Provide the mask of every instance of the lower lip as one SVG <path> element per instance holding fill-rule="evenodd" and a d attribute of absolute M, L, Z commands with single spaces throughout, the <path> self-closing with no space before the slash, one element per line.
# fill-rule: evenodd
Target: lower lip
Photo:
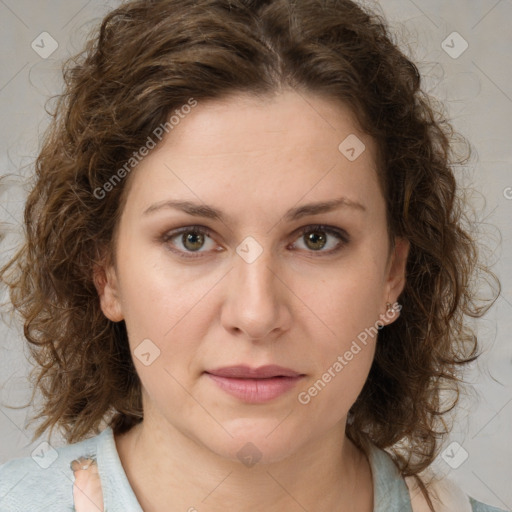
<path fill-rule="evenodd" d="M 269 401 L 278 397 L 293 388 L 302 378 L 302 376 L 294 377 L 279 377 L 263 379 L 252 379 L 230 378 L 214 375 L 207 373 L 208 376 L 222 389 L 233 396 L 245 402 L 252 403 L 261 403 Z"/>

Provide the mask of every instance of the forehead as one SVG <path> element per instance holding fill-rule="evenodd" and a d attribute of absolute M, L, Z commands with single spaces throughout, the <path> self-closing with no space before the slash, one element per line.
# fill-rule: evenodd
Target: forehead
<path fill-rule="evenodd" d="M 303 142 L 304 146 L 298 146 L 294 148 L 298 155 L 314 148 L 318 158 L 320 152 L 338 156 L 338 144 L 350 134 L 364 137 L 355 114 L 349 106 L 339 101 L 310 93 L 285 90 L 278 94 L 262 97 L 241 93 L 236 93 L 220 99 L 202 101 L 173 128 L 166 141 L 167 148 L 179 147 L 190 150 L 190 155 L 221 155 L 228 147 L 232 151 L 259 153 L 278 148 L 289 149 L 289 143 Z"/>
<path fill-rule="evenodd" d="M 276 208 L 279 202 L 288 207 L 317 200 L 333 199 L 344 195 L 356 202 L 376 200 L 379 193 L 375 155 L 376 148 L 373 140 L 361 131 L 355 115 L 347 105 L 316 95 L 286 91 L 275 96 L 262 99 L 244 94 L 239 94 L 216 100 L 200 101 L 187 115 L 183 115 L 180 120 L 163 140 L 139 165 L 131 178 L 138 183 L 129 194 L 145 209 L 152 203 L 169 199 L 182 199 L 216 204 L 220 207 L 236 206 L 247 209 L 253 206 L 258 210 Z"/>

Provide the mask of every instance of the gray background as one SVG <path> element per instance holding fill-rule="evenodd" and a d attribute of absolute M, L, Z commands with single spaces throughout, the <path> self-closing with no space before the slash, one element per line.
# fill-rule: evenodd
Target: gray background
<path fill-rule="evenodd" d="M 512 345 L 509 332 L 512 326 L 512 260 L 510 219 L 512 210 L 512 84 L 512 0 L 457 0 L 449 2 L 441 0 L 383 0 L 369 5 L 380 5 L 404 50 L 419 62 L 426 90 L 444 102 L 456 129 L 469 138 L 473 146 L 473 159 L 460 173 L 460 182 L 472 184 L 477 192 L 471 197 L 487 232 L 485 243 L 491 248 L 486 254 L 486 262 L 495 264 L 494 269 L 503 284 L 502 295 L 488 314 L 475 323 L 485 353 L 471 368 L 465 379 L 474 385 L 474 391 L 463 397 L 454 417 L 454 429 L 445 447 L 454 442 L 459 443 L 436 460 L 435 470 L 451 477 L 476 498 L 502 508 L 512 509 Z M 40 137 L 48 121 L 44 109 L 44 101 L 52 94 L 58 93 L 61 85 L 60 64 L 64 57 L 81 49 L 87 31 L 118 3 L 95 0 L 0 0 L 0 174 L 14 173 L 20 178 L 0 194 L 0 218 L 10 231 L 0 257 L 3 262 L 18 242 L 24 195 L 21 179 L 31 174 L 31 165 L 40 144 Z M 29 455 L 43 440 L 30 444 L 30 435 L 24 424 L 33 409 L 11 410 L 3 404 L 19 405 L 28 399 L 30 390 L 26 377 L 29 367 L 20 326 L 5 313 L 0 324 L 0 464 L 11 458 Z M 48 59 L 41 58 L 30 45 L 43 32 L 49 32 L 60 46 Z M 470 46 L 457 58 L 452 58 L 440 45 L 455 30 Z M 448 40 L 454 51 L 461 48 L 459 39 Z M 459 446 L 468 453 L 467 460 L 455 468 L 464 453 Z M 52 445 L 57 446 L 64 442 L 56 435 Z"/>

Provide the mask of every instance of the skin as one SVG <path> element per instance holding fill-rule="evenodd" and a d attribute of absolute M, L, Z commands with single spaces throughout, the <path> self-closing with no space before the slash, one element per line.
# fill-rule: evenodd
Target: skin
<path fill-rule="evenodd" d="M 76 512 L 103 512 L 103 497 L 100 479 L 99 478 L 97 463 L 95 459 L 86 459 L 81 457 L 71 463 L 71 467 L 74 473 L 73 494 L 73 501 Z"/>
<path fill-rule="evenodd" d="M 165 510 L 238 511 L 356 510 L 373 511 L 373 477 L 366 456 L 345 436 L 347 414 L 366 381 L 374 354 L 376 339 L 370 337 L 365 347 L 306 405 L 298 402 L 298 393 L 311 387 L 350 347 L 357 335 L 381 320 L 384 325 L 396 320 L 399 313 L 386 317 L 386 302 L 394 303 L 403 289 L 409 243 L 398 238 L 391 253 L 385 222 L 385 202 L 377 180 L 375 143 L 359 129 L 356 119 L 348 107 L 321 96 L 285 90 L 266 101 L 242 94 L 199 103 L 131 173 L 126 203 L 116 233 L 116 265 L 97 268 L 95 280 L 104 314 L 113 321 L 125 320 L 132 353 L 144 339 L 150 339 L 161 353 L 148 367 L 133 357 L 143 388 L 144 422 L 115 440 L 120 458 L 137 498 L 146 512 Z M 238 364 L 256 367 L 275 363 L 306 375 L 296 388 L 265 404 L 247 404 L 222 391 L 203 371 Z M 209 204 L 225 212 L 225 221 L 196 217 L 167 207 L 144 216 L 146 208 L 171 198 Z M 287 222 L 283 215 L 291 208 L 343 196 L 362 204 L 366 211 L 345 207 Z M 327 245 L 313 244 L 298 229 L 321 223 L 347 232 L 350 238 L 347 244 L 323 230 Z M 181 234 L 165 241 L 164 235 L 178 228 L 196 225 L 211 229 L 205 240 L 184 246 Z M 337 148 L 349 134 L 355 134 L 367 148 L 351 162 Z M 255 239 L 263 251 L 251 264 L 237 254 L 237 248 L 248 235 Z M 236 453 L 250 441 L 262 458 L 250 468 L 241 463 Z M 198 258 L 180 257 L 178 252 L 198 255 L 191 248 L 200 247 Z"/>

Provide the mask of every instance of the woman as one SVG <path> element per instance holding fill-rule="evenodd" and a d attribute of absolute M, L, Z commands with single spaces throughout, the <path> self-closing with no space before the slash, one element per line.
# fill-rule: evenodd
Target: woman
<path fill-rule="evenodd" d="M 208 511 L 226 510 L 493 511 L 444 479 L 439 481 L 428 470 L 448 429 L 444 415 L 457 403 L 459 368 L 478 357 L 477 338 L 465 323 L 464 315 L 481 316 L 488 308 L 476 305 L 469 277 L 479 268 L 495 276 L 477 260 L 476 244 L 464 227 L 465 213 L 453 176 L 450 126 L 435 110 L 433 100 L 421 91 L 418 70 L 391 41 L 382 19 L 350 1 L 137 0 L 125 3 L 104 19 L 99 33 L 66 68 L 66 86 L 36 165 L 37 181 L 26 204 L 27 242 L 2 272 L 15 307 L 25 317 L 25 334 L 38 364 L 33 375 L 45 401 L 35 439 L 48 429 L 62 428 L 69 444 L 56 450 L 50 447 L 31 458 L 13 460 L 0 468 L 0 490 L 5 510 L 51 510 Z M 440 395 L 447 388 L 454 392 L 451 401 Z"/>

